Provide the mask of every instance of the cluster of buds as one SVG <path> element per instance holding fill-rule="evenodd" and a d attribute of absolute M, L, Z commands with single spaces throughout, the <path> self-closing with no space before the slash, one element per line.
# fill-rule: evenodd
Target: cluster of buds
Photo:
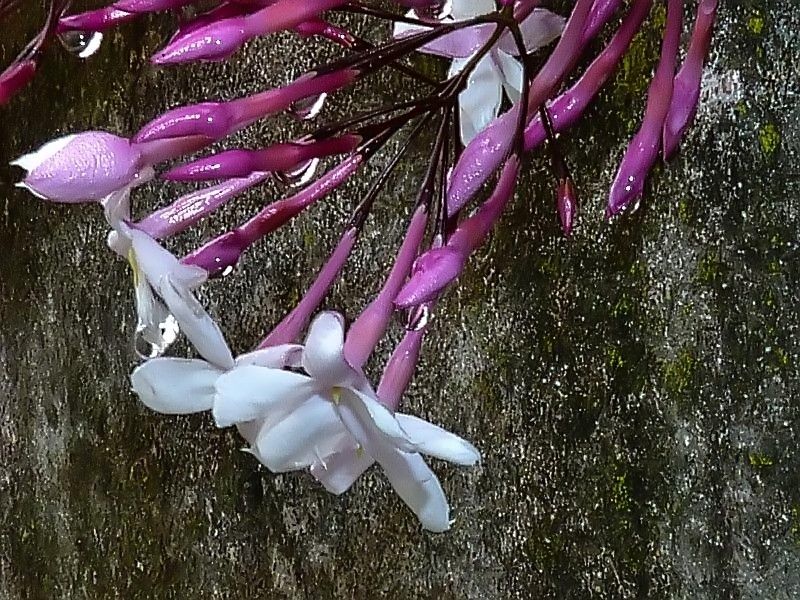
<path fill-rule="evenodd" d="M 654 0 L 576 0 L 569 15 L 560 16 L 538 6 L 537 0 L 396 0 L 396 11 L 353 0 L 220 0 L 214 7 L 187 20 L 151 61 L 160 65 L 227 59 L 253 38 L 287 30 L 341 46 L 343 56 L 277 88 L 225 102 L 209 101 L 172 109 L 148 122 L 129 137 L 94 130 L 60 138 L 14 162 L 27 172 L 20 185 L 48 201 L 67 203 L 98 202 L 111 228 L 107 243 L 133 268 L 138 340 L 144 362 L 132 374 L 133 390 L 154 411 L 175 415 L 210 410 L 218 427 L 237 426 L 253 456 L 273 472 L 307 469 L 330 491 L 341 495 L 375 461 L 426 530 L 443 531 L 451 527 L 447 497 L 422 455 L 464 465 L 477 465 L 481 456 L 471 444 L 431 423 L 397 411 L 417 364 L 430 317 L 439 299 L 464 271 L 471 255 L 483 244 L 514 195 L 523 155 L 546 143 L 550 154 L 559 217 L 566 236 L 572 232 L 578 208 L 577 188 L 556 137 L 579 119 L 615 70 L 653 9 Z M 207 280 L 229 272 L 252 246 L 365 170 L 364 166 L 399 137 L 398 151 L 388 160 L 344 227 L 341 239 L 304 296 L 251 353 L 233 357 L 222 330 L 193 294 Z M 673 154 L 695 113 L 718 0 L 698 0 L 695 21 L 683 64 L 677 67 L 684 18 L 684 0 L 667 0 L 663 42 L 641 127 L 624 155 L 607 204 L 609 217 L 641 200 L 645 180 L 658 159 Z M 343 269 L 386 182 L 424 130 L 435 131 L 401 247 L 377 295 L 346 328 L 343 315 L 321 309 L 326 295 Z M 324 111 L 325 98 L 385 69 L 393 69 L 424 90 L 412 97 L 320 125 L 301 138 L 262 147 L 221 151 L 157 174 L 158 164 L 201 150 L 252 124 L 287 111 L 303 111 L 309 124 Z M 54 2 L 44 31 L 0 78 L 0 103 L 7 102 L 31 75 L 47 40 L 61 32 L 99 33 L 152 12 L 182 10 L 194 0 L 121 0 L 104 8 L 66 16 L 66 2 Z M 171 237 L 191 227 L 246 190 L 290 173 L 300 190 L 272 202 L 247 221 L 179 258 L 165 248 Z M 131 195 L 136 187 L 156 177 L 169 181 L 212 182 L 137 220 L 131 218 Z M 407 316 L 407 331 L 391 356 L 376 388 L 362 370 L 399 311 Z M 386 39 L 372 43 L 335 24 L 341 12 L 385 22 Z M 441 81 L 417 70 L 407 58 L 418 51 L 451 60 L 448 76 Z M 187 360 L 163 355 L 181 331 L 201 357 Z M 573 72 L 600 33 L 608 31 L 607 42 L 578 77 Z M 318 175 L 321 160 L 333 166 Z"/>

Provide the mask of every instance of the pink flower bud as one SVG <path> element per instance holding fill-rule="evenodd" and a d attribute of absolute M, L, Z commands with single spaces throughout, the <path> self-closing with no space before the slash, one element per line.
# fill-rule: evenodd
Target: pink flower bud
<path fill-rule="evenodd" d="M 42 198 L 56 202 L 79 202 L 99 200 L 114 192 L 143 181 L 150 175 L 150 169 L 144 162 L 141 152 L 130 144 L 129 140 L 106 132 L 89 131 L 56 139 L 46 144 L 36 151 L 21 157 L 11 163 L 28 171 L 25 178 L 18 186 L 23 187 Z"/>

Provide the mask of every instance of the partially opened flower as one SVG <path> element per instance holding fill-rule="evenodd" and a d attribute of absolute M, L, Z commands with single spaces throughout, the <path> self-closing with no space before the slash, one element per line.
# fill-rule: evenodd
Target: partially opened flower
<path fill-rule="evenodd" d="M 146 233 L 130 226 L 129 189 L 111 195 L 104 203 L 106 218 L 113 229 L 108 238 L 109 246 L 119 255 L 129 261 L 133 272 L 138 318 L 137 331 L 159 354 L 175 339 L 179 327 L 202 356 L 215 365 L 225 368 L 232 366 L 233 359 L 219 327 L 191 292 L 204 283 L 209 274 L 200 267 L 184 265 L 172 254 Z"/>
<path fill-rule="evenodd" d="M 462 143 L 467 144 L 499 114 L 504 91 L 513 103 L 519 100 L 523 84 L 523 68 L 518 58 L 520 53 L 509 30 L 505 30 L 497 42 L 485 56 L 479 60 L 469 77 L 467 88 L 459 95 L 461 133 Z M 420 48 L 421 52 L 452 59 L 449 77 L 453 77 L 462 71 L 470 61 L 490 40 L 497 26 L 488 22 L 459 30 L 443 36 L 435 41 Z M 527 51 L 532 52 L 550 43 L 560 35 L 565 22 L 563 18 L 545 9 L 535 9 L 519 24 Z M 451 13 L 443 20 L 450 21 L 461 21 L 495 12 L 497 8 L 495 0 L 453 0 Z M 394 30 L 395 38 L 425 30 L 425 26 L 396 23 Z"/>
<path fill-rule="evenodd" d="M 49 142 L 36 151 L 16 159 L 11 164 L 25 169 L 27 175 L 19 185 L 41 198 L 57 202 L 83 202 L 100 200 L 114 192 L 143 183 L 153 176 L 152 170 L 146 163 L 140 150 L 127 139 L 103 131 L 90 131 L 66 136 Z"/>

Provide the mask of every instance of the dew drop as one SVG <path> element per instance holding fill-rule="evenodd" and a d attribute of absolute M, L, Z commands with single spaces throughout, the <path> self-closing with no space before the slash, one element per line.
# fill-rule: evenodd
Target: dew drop
<path fill-rule="evenodd" d="M 70 53 L 82 59 L 88 58 L 97 52 L 101 46 L 104 37 L 101 32 L 83 31 L 69 31 L 59 34 L 58 37 L 63 47 Z"/>
<path fill-rule="evenodd" d="M 406 329 L 410 331 L 420 331 L 427 327 L 431 320 L 432 315 L 428 305 L 424 304 L 410 312 L 408 323 Z"/>
<path fill-rule="evenodd" d="M 317 117 L 323 108 L 327 97 L 327 92 L 317 96 L 310 96 L 299 100 L 293 103 L 288 110 L 288 113 L 298 120 L 312 120 Z"/>
<path fill-rule="evenodd" d="M 303 186 L 312 180 L 315 176 L 320 163 L 320 159 L 316 158 L 304 163 L 294 170 L 282 172 L 275 172 L 274 177 L 276 181 L 286 187 L 291 188 Z"/>
<path fill-rule="evenodd" d="M 171 315 L 167 315 L 164 321 L 157 326 L 159 330 L 157 334 L 143 323 L 138 324 L 134 336 L 134 350 L 137 356 L 142 360 L 146 360 L 158 357 L 164 354 L 167 349 L 177 338 L 179 331 L 179 327 L 176 319 Z"/>

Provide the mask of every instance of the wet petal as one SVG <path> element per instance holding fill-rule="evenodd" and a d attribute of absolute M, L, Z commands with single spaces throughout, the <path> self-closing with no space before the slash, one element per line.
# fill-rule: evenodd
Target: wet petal
<path fill-rule="evenodd" d="M 411 439 L 419 452 L 460 465 L 469 466 L 477 464 L 480 460 L 480 455 L 477 449 L 471 444 L 458 436 L 415 416 L 399 413 L 395 415 L 398 422 Z"/>
<path fill-rule="evenodd" d="M 214 383 L 223 372 L 206 361 L 194 359 L 164 358 L 155 358 L 136 368 L 131 375 L 133 390 L 144 404 L 154 411 L 165 414 L 186 414 L 209 410 L 212 408 L 215 391 Z"/>
<path fill-rule="evenodd" d="M 223 427 L 277 415 L 270 415 L 270 411 L 279 411 L 279 416 L 287 414 L 311 397 L 314 392 L 313 381 L 306 376 L 288 371 L 263 367 L 245 365 L 234 369 L 220 377 L 215 384 L 217 393 L 213 409 L 214 417 L 218 426 Z"/>

